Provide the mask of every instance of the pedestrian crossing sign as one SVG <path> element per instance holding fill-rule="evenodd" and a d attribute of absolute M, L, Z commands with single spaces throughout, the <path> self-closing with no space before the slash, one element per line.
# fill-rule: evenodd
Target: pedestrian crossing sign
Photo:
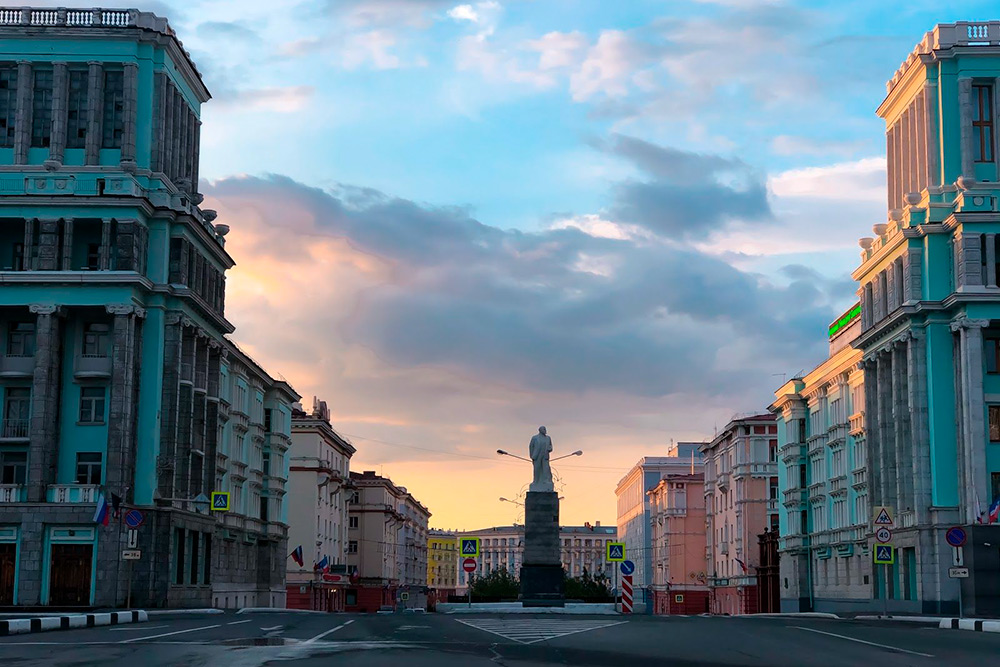
<path fill-rule="evenodd" d="M 470 557 L 474 558 L 480 556 L 480 538 L 474 537 L 462 537 L 460 540 L 460 552 L 462 557 Z"/>
<path fill-rule="evenodd" d="M 877 544 L 874 549 L 874 563 L 889 565 L 894 564 L 895 560 L 895 551 L 891 545 L 883 544 Z"/>
<path fill-rule="evenodd" d="M 621 562 L 625 560 L 625 543 L 615 542 L 608 542 L 606 549 L 606 560 L 610 562 Z"/>
<path fill-rule="evenodd" d="M 214 511 L 229 511 L 230 507 L 230 492 L 225 492 L 213 491 L 211 499 L 211 509 Z"/>

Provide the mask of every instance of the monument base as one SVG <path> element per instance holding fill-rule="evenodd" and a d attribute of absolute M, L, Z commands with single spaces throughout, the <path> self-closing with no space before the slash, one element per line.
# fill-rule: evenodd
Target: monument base
<path fill-rule="evenodd" d="M 520 572 L 522 596 L 521 597 L 522 607 L 563 607 L 565 603 L 564 596 L 564 572 L 561 564 L 555 565 L 534 565 L 524 564 Z"/>
<path fill-rule="evenodd" d="M 559 505 L 558 494 L 554 492 L 534 492 L 528 491 L 525 501 L 525 518 L 524 559 L 520 574 L 521 578 L 521 600 L 524 606 L 564 607 L 564 574 L 562 566 L 559 533 Z"/>

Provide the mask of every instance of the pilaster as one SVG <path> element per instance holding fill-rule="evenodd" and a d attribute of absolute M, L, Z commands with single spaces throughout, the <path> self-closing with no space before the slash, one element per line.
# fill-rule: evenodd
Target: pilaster
<path fill-rule="evenodd" d="M 62 165 L 66 146 L 67 128 L 68 67 L 66 62 L 53 62 L 52 126 L 49 149 L 49 157 L 44 162 L 44 167 L 48 170 L 58 170 Z"/>
<path fill-rule="evenodd" d="M 989 321 L 962 317 L 951 322 L 951 330 L 959 333 L 959 380 L 956 393 L 956 409 L 959 415 L 960 459 L 962 466 L 962 486 L 964 490 L 966 519 L 970 524 L 976 520 L 976 506 L 985 511 L 984 502 L 988 503 L 990 499 L 985 457 L 985 421 L 983 397 L 983 344 L 982 329 L 989 326 Z"/>
<path fill-rule="evenodd" d="M 108 304 L 105 310 L 114 317 L 112 357 L 113 361 L 110 391 L 107 468 L 106 485 L 124 498 L 131 503 L 136 453 L 136 419 L 138 392 L 139 328 L 138 321 L 146 315 L 144 309 L 130 304 Z"/>
<path fill-rule="evenodd" d="M 972 128 L 972 79 L 967 77 L 958 78 L 959 110 L 960 127 L 962 176 L 973 180 L 975 175 L 973 157 Z"/>
<path fill-rule="evenodd" d="M 54 483 L 58 456 L 58 422 L 60 379 L 60 362 L 62 354 L 61 308 L 54 304 L 31 304 L 28 310 L 36 315 L 36 349 L 31 398 L 31 432 L 29 445 L 28 502 L 44 502 L 48 485 Z"/>
<path fill-rule="evenodd" d="M 997 287 L 996 262 L 996 249 L 995 245 L 996 237 L 996 233 L 985 234 L 986 240 L 986 271 L 985 282 L 987 287 Z"/>
<path fill-rule="evenodd" d="M 120 165 L 123 171 L 130 173 L 134 173 L 137 167 L 136 162 L 136 140 L 137 128 L 138 64 L 133 62 L 126 62 L 124 66 L 123 81 L 123 130 Z"/>
<path fill-rule="evenodd" d="M 99 264 L 100 270 L 109 270 L 113 269 L 112 256 L 111 233 L 112 220 L 109 218 L 102 219 L 102 233 L 101 244 L 99 254 Z"/>
<path fill-rule="evenodd" d="M 920 329 L 911 329 L 905 338 L 907 355 L 909 431 L 906 436 L 912 444 L 911 460 L 907 466 L 912 471 L 914 507 L 918 525 L 929 522 L 929 508 L 932 504 L 931 489 L 928 394 L 927 389 L 927 355 L 926 350 L 927 340 L 924 331 Z"/>
<path fill-rule="evenodd" d="M 62 227 L 63 240 L 62 247 L 61 269 L 65 271 L 72 269 L 72 254 L 73 248 L 74 218 L 63 218 Z"/>
<path fill-rule="evenodd" d="M 14 148 L 14 164 L 26 164 L 30 144 L 32 112 L 32 98 L 33 80 L 31 64 L 27 61 L 18 61 L 18 78 L 17 82 Z"/>
<path fill-rule="evenodd" d="M 101 62 L 92 61 L 88 63 L 88 91 L 87 108 L 88 112 L 86 141 L 85 142 L 85 164 L 90 165 L 99 164 L 99 153 L 102 141 L 103 103 L 103 66 Z"/>

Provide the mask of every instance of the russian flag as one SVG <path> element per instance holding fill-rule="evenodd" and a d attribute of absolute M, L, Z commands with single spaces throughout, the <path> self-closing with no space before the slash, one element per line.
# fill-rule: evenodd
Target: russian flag
<path fill-rule="evenodd" d="M 324 555 L 324 557 L 314 565 L 314 570 L 325 570 L 327 567 L 329 562 L 327 556 Z"/>
<path fill-rule="evenodd" d="M 301 568 L 304 564 L 303 549 L 301 545 L 295 549 L 291 552 L 290 556 Z"/>
<path fill-rule="evenodd" d="M 93 518 L 93 522 L 107 526 L 109 522 L 109 506 L 105 497 L 102 493 L 98 499 L 95 513 Z"/>
<path fill-rule="evenodd" d="M 989 509 L 988 519 L 988 523 L 991 524 L 996 523 L 1000 518 L 1000 496 L 994 500 Z"/>

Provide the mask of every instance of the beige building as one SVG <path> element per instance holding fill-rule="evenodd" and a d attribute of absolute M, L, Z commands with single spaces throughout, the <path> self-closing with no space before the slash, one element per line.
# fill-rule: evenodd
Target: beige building
<path fill-rule="evenodd" d="M 560 527 L 561 562 L 568 576 L 581 577 L 585 568 L 591 575 L 601 573 L 611 579 L 614 573 L 612 564 L 604 561 L 607 542 L 615 541 L 617 532 L 614 527 L 602 526 L 599 521 L 592 525 Z M 524 541 L 524 525 L 514 524 L 458 533 L 458 537 L 480 537 L 480 553 L 478 575 L 506 568 L 514 577 L 519 577 L 523 561 Z M 460 558 L 456 565 L 458 588 L 463 591 L 468 587 L 468 575 L 462 570 Z"/>
<path fill-rule="evenodd" d="M 709 562 L 712 613 L 737 615 L 756 612 L 758 604 L 756 567 L 760 564 L 758 538 L 766 529 L 778 529 L 777 427 L 774 415 L 769 413 L 733 419 L 718 436 L 701 447 L 705 462 L 706 548 Z"/>
<path fill-rule="evenodd" d="M 344 609 L 344 594 L 349 582 L 347 567 L 348 500 L 350 459 L 356 451 L 352 444 L 332 428 L 327 403 L 314 397 L 311 412 L 305 412 L 299 403 L 292 411 L 289 491 L 286 499 L 289 505 L 289 552 L 301 548 L 303 562 L 301 566 L 291 558 L 287 558 L 287 603 L 289 608 L 340 611 Z M 325 560 L 327 571 L 318 570 L 315 566 Z"/>
<path fill-rule="evenodd" d="M 678 614 L 689 615 L 709 612 L 708 564 L 706 550 L 704 474 L 668 474 L 649 492 L 651 540 L 652 544 L 652 571 L 653 609 L 655 614 Z"/>
<path fill-rule="evenodd" d="M 397 594 L 422 595 L 426 574 L 426 545 L 427 523 L 431 513 L 403 488 L 395 484 L 391 479 L 377 475 L 373 470 L 360 473 L 350 472 L 350 481 L 355 488 L 350 499 L 348 522 L 347 561 L 349 570 L 357 572 L 356 580 L 347 591 L 345 605 L 347 611 L 372 612 L 385 605 L 395 605 L 403 600 Z M 411 607 L 415 599 L 407 600 Z"/>

